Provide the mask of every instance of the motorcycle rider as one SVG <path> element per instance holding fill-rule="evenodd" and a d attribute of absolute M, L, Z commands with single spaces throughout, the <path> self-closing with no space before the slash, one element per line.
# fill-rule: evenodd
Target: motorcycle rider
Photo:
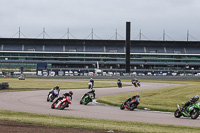
<path fill-rule="evenodd" d="M 57 102 L 59 100 L 63 100 L 61 99 L 68 97 L 66 96 L 70 96 L 71 97 L 71 101 L 72 99 L 73 92 L 71 91 L 68 92 L 70 93 L 65 93 L 54 102 Z"/>
<path fill-rule="evenodd" d="M 92 89 L 94 85 L 94 81 L 92 77 L 89 82 L 93 83 L 92 84 Z"/>
<path fill-rule="evenodd" d="M 138 93 L 134 96 L 133 96 L 127 100 L 127 104 L 130 108 L 131 101 L 134 99 L 136 99 L 135 104 L 136 102 L 137 107 L 140 102 L 140 98 L 139 100 L 140 96 L 140 94 Z"/>
<path fill-rule="evenodd" d="M 86 95 L 82 96 L 85 97 L 85 96 L 90 94 L 91 92 L 93 95 L 95 99 L 95 89 L 93 88 L 92 90 L 84 94 Z"/>
<path fill-rule="evenodd" d="M 193 99 L 192 97 L 191 100 L 187 101 L 183 107 L 184 110 L 188 113 L 187 107 L 190 105 L 194 104 L 195 103 L 199 100 L 199 96 L 198 95 L 194 95 Z"/>
<path fill-rule="evenodd" d="M 117 81 L 118 87 L 122 87 L 122 84 L 120 79 L 119 77 Z"/>
<path fill-rule="evenodd" d="M 59 96 L 60 88 L 59 90 L 59 85 L 57 85 L 52 89 L 51 89 L 48 95 L 48 96 L 55 90 L 57 90 Z"/>
<path fill-rule="evenodd" d="M 118 82 L 121 82 L 120 78 L 118 78 Z"/>
<path fill-rule="evenodd" d="M 70 93 L 64 93 L 62 97 L 65 97 L 70 96 L 72 100 L 72 98 L 73 92 L 71 91 L 68 92 Z"/>
<path fill-rule="evenodd" d="M 136 85 L 137 82 L 139 87 L 140 85 L 140 81 L 139 83 L 138 79 L 134 78 L 133 80 L 132 78 L 132 83 L 135 87 Z"/>

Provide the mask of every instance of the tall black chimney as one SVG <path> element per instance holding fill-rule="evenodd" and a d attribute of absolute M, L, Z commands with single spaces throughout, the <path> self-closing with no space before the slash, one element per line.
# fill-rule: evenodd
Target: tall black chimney
<path fill-rule="evenodd" d="M 130 73 L 130 43 L 131 45 L 130 38 L 130 28 L 131 30 L 130 22 L 126 22 L 126 42 L 125 40 L 126 48 L 126 73 Z"/>

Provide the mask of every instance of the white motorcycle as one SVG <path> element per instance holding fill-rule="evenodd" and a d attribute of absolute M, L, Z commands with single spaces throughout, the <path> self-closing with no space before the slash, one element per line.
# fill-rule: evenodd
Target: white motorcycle
<path fill-rule="evenodd" d="M 48 101 L 53 102 L 53 101 L 57 96 L 58 98 L 58 94 L 59 95 L 57 90 L 53 90 L 47 97 L 47 102 L 50 102 Z"/>

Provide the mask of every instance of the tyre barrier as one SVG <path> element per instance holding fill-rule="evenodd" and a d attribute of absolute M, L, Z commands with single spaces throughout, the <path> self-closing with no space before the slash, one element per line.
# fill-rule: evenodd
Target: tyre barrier
<path fill-rule="evenodd" d="M 9 83 L 7 82 L 4 82 L 0 83 L 0 89 L 9 89 Z"/>

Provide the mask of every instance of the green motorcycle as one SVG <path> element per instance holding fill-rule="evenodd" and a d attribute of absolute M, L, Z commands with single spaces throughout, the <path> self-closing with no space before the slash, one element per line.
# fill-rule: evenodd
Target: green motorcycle
<path fill-rule="evenodd" d="M 82 98 L 80 101 L 80 105 L 81 104 L 87 105 L 90 101 L 91 103 L 94 98 L 95 100 L 95 94 L 93 93 L 86 93 Z"/>
<path fill-rule="evenodd" d="M 181 116 L 186 117 L 191 117 L 191 119 L 195 119 L 199 117 L 200 103 L 199 102 L 195 102 L 197 103 L 194 103 L 191 105 L 186 108 L 188 109 L 184 109 L 183 107 L 185 104 L 186 103 L 181 103 L 182 107 L 181 108 L 178 104 L 177 106 L 177 110 L 174 112 L 174 116 L 177 118 L 180 118 Z"/>

